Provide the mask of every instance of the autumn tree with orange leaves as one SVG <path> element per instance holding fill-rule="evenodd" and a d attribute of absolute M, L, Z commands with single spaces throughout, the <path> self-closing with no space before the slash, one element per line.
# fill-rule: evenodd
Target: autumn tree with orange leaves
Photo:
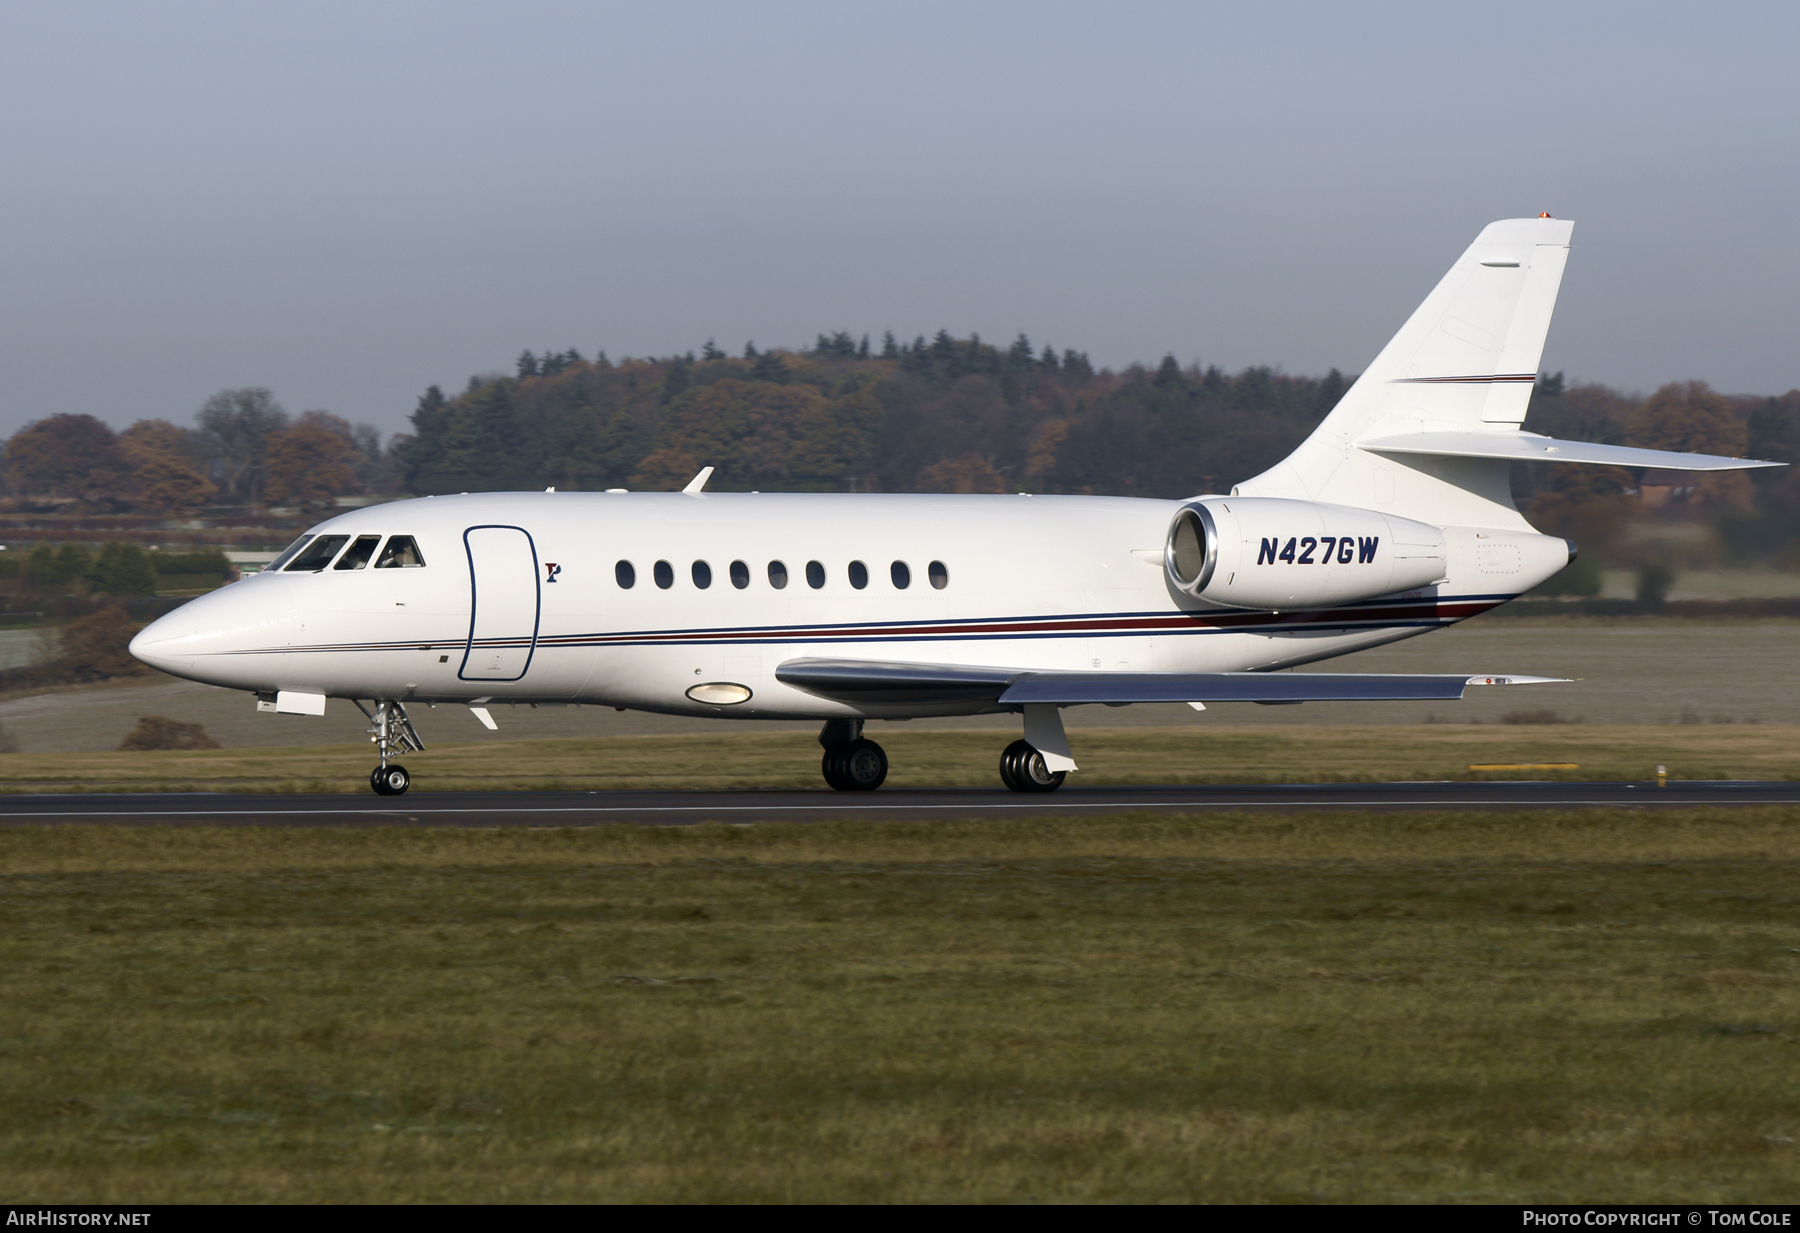
<path fill-rule="evenodd" d="M 266 454 L 266 496 L 270 501 L 309 504 L 328 502 L 337 495 L 354 491 L 356 487 L 354 467 L 357 452 L 341 435 L 320 424 L 303 422 L 270 436 Z"/>

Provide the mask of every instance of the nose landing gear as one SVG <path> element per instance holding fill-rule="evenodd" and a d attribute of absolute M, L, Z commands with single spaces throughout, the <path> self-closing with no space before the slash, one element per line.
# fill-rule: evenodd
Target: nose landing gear
<path fill-rule="evenodd" d="M 396 700 L 373 700 L 373 712 L 360 701 L 353 699 L 354 704 L 372 721 L 368 731 L 372 742 L 377 744 L 380 763 L 370 774 L 371 789 L 380 795 L 401 795 L 410 787 L 410 775 L 404 766 L 390 763 L 391 750 L 423 752 L 424 747 L 402 703 Z"/>

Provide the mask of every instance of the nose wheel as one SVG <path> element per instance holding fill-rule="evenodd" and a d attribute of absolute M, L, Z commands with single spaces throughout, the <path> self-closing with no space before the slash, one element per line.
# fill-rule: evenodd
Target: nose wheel
<path fill-rule="evenodd" d="M 377 767 L 371 772 L 370 779 L 371 788 L 379 795 L 400 795 L 406 792 L 410 785 L 410 775 L 404 767 L 398 764 L 391 764 L 383 767 Z"/>

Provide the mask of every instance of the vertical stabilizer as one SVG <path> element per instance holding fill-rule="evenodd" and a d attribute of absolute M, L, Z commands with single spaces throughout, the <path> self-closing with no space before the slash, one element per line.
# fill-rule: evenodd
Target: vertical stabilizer
<path fill-rule="evenodd" d="M 1527 528 L 1511 500 L 1508 461 L 1485 458 L 1382 455 L 1358 448 L 1357 442 L 1421 432 L 1517 432 L 1524 418 L 1568 254 L 1573 223 L 1544 217 L 1498 221 L 1486 227 L 1311 436 L 1281 464 L 1233 489 L 1240 495 L 1297 498 L 1373 509 L 1439 525 Z"/>

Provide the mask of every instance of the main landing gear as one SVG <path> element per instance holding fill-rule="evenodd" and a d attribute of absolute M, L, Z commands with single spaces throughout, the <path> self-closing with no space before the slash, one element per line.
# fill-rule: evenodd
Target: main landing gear
<path fill-rule="evenodd" d="M 1012 791 L 1024 793 L 1052 792 L 1061 787 L 1068 776 L 1066 771 L 1051 772 L 1048 768 L 1043 754 L 1026 740 L 1020 739 L 1007 746 L 1000 757 L 1000 772 L 1003 783 Z"/>
<path fill-rule="evenodd" d="M 402 765 L 390 764 L 391 750 L 422 752 L 424 747 L 402 703 L 396 700 L 373 700 L 373 712 L 360 701 L 353 699 L 354 704 L 372 721 L 368 732 L 372 742 L 377 744 L 380 763 L 370 774 L 370 784 L 373 791 L 382 795 L 401 795 L 410 788 L 410 775 Z"/>
<path fill-rule="evenodd" d="M 824 749 L 821 768 L 825 780 L 833 788 L 840 791 L 872 791 L 880 787 L 887 775 L 888 763 L 885 751 L 876 743 L 861 736 L 863 720 L 828 720 L 821 729 L 819 740 Z"/>
<path fill-rule="evenodd" d="M 862 737 L 863 720 L 827 720 L 819 735 L 819 742 L 825 748 L 820 767 L 826 782 L 834 789 L 841 791 L 874 791 L 884 782 L 888 769 L 888 758 L 880 745 Z M 1050 771 L 1043 752 L 1028 740 L 1020 739 L 1007 746 L 1000 757 L 1000 775 L 1007 788 L 1019 793 L 1042 793 L 1055 791 L 1064 784 L 1068 774 L 1065 770 Z M 1061 743 L 1059 722 L 1052 740 Z"/>

